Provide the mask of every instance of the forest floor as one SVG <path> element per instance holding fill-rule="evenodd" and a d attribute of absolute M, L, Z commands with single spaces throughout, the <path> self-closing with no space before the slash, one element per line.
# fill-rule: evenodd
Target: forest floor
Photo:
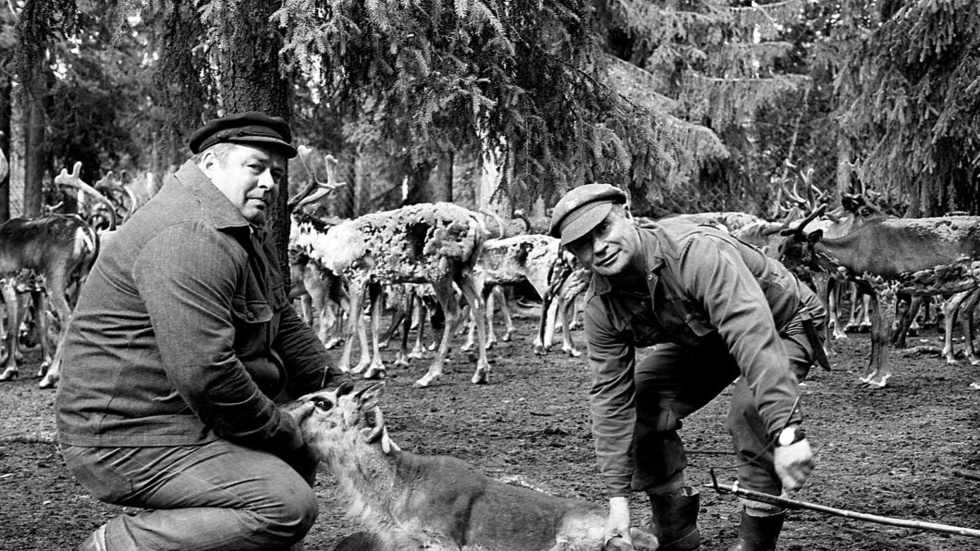
<path fill-rule="evenodd" d="M 858 386 L 870 347 L 867 335 L 852 334 L 848 340 L 835 342 L 831 373 L 815 369 L 801 387 L 809 437 L 819 465 L 795 499 L 865 513 L 980 529 L 980 482 L 963 476 L 961 471 L 980 472 L 980 392 L 967 386 L 980 378 L 980 370 L 965 363 L 950 367 L 938 356 L 904 356 L 900 350 L 889 354 L 896 373 L 885 389 L 873 391 Z M 406 370 L 392 369 L 394 350 L 384 352 L 390 371 L 383 406 L 392 438 L 406 451 L 451 455 L 472 463 L 491 477 L 521 481 L 554 494 L 604 503 L 603 490 L 594 457 L 587 398 L 590 379 L 584 357 L 571 358 L 556 351 L 537 357 L 530 347 L 535 323 L 529 312 L 518 320 L 518 334 L 488 352 L 492 365 L 490 385 L 471 385 L 473 364 L 464 353 L 454 352 L 450 371 L 432 388 L 416 389 L 411 385 L 425 370 L 422 360 Z M 125 509 L 95 501 L 68 473 L 54 443 L 53 391 L 37 389 L 37 379 L 26 378 L 0 385 L 0 548 L 11 551 L 73 549 L 90 531 Z M 780 550 L 955 551 L 980 550 L 980 539 L 854 520 L 810 511 L 790 511 L 779 545 Z M 739 505 L 732 495 L 719 495 L 710 486 L 709 469 L 714 468 L 724 482 L 732 480 L 734 457 L 724 425 L 730 389 L 688 419 L 682 432 L 690 457 L 689 480 L 702 488 L 700 523 L 705 551 L 726 549 L 736 535 Z M 337 540 L 357 529 L 344 515 L 345 505 L 330 474 L 322 471 L 316 488 L 322 504 L 319 518 L 307 540 L 307 549 L 330 551 Z M 645 495 L 632 500 L 635 522 L 650 521 Z M 908 344 L 941 346 L 941 334 L 929 329 Z M 572 333 L 578 345 L 584 348 L 582 331 Z"/>

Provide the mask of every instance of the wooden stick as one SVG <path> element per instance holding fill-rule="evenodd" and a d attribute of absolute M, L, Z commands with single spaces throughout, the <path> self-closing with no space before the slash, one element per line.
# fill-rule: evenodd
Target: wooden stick
<path fill-rule="evenodd" d="M 980 472 L 964 470 L 965 469 L 951 469 L 951 472 L 955 475 L 972 480 L 980 481 Z"/>
<path fill-rule="evenodd" d="M 730 487 L 718 485 L 717 480 L 714 480 L 714 489 L 720 493 L 729 493 L 755 501 L 766 503 L 792 509 L 810 510 L 843 517 L 889 525 L 921 530 L 940 532 L 980 538 L 980 530 L 914 520 L 899 519 L 888 517 L 857 512 L 810 503 L 739 488 L 737 482 Z"/>

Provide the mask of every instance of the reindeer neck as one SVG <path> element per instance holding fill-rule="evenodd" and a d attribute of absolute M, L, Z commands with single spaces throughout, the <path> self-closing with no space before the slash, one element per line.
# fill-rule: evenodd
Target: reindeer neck
<path fill-rule="evenodd" d="M 333 448 L 327 460 L 331 471 L 337 479 L 342 490 L 350 501 L 349 515 L 360 519 L 369 525 L 384 525 L 394 521 L 390 508 L 393 495 L 396 491 L 398 465 L 402 452 L 394 451 L 386 455 L 381 447 L 380 443 L 370 444 L 364 441 L 360 434 L 351 434 L 347 442 Z"/>

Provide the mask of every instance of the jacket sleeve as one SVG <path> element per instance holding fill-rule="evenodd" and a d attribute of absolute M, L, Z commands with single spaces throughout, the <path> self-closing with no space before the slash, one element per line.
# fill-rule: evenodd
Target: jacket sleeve
<path fill-rule="evenodd" d="M 311 327 L 299 317 L 292 305 L 287 305 L 280 313 L 279 329 L 272 348 L 280 355 L 289 374 L 289 378 L 286 390 L 289 398 L 293 399 L 327 386 L 334 386 L 350 377 L 340 371 Z"/>
<path fill-rule="evenodd" d="M 793 409 L 798 394 L 797 383 L 789 368 L 789 358 L 777 330 L 769 304 L 763 290 L 735 247 L 721 239 L 710 237 L 691 240 L 684 250 L 677 268 L 677 276 L 688 296 L 707 312 L 710 324 L 715 327 L 739 365 L 741 372 L 753 394 L 759 411 L 770 437 L 774 437 L 789 420 L 801 421 L 801 414 Z"/>
<path fill-rule="evenodd" d="M 258 388 L 234 352 L 235 329 L 232 318 L 232 302 L 239 279 L 246 277 L 247 259 L 243 249 L 239 255 L 226 240 L 212 230 L 194 223 L 169 227 L 149 242 L 134 262 L 134 278 L 149 315 L 166 372 L 176 391 L 200 419 L 219 436 L 244 445 L 266 450 L 285 458 L 303 447 L 302 435 L 292 417 L 279 411 L 273 401 Z"/>
<path fill-rule="evenodd" d="M 599 298 L 590 296 L 584 312 L 584 323 L 587 339 L 588 359 L 593 378 L 590 394 L 590 405 L 592 416 L 592 428 L 599 470 L 605 482 L 608 497 L 626 496 L 630 494 L 633 469 L 633 459 L 630 451 L 636 419 L 634 382 L 635 348 L 622 333 L 616 331 Z"/>

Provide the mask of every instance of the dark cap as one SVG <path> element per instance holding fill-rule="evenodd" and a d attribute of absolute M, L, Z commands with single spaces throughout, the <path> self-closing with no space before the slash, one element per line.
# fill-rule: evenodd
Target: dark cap
<path fill-rule="evenodd" d="M 291 131 L 285 119 L 268 115 L 261 112 L 253 111 L 228 116 L 212 120 L 192 133 L 189 142 L 191 152 L 197 154 L 219 143 L 225 142 L 247 144 L 274 149 L 280 152 L 287 158 L 294 158 L 298 152 L 291 144 Z"/>
<path fill-rule="evenodd" d="M 586 235 L 602 221 L 609 214 L 614 204 L 625 204 L 627 199 L 626 193 L 614 186 L 606 184 L 586 184 L 573 189 L 566 194 L 556 205 L 553 211 L 550 232 L 551 236 L 561 239 L 561 245 L 565 245 Z"/>

